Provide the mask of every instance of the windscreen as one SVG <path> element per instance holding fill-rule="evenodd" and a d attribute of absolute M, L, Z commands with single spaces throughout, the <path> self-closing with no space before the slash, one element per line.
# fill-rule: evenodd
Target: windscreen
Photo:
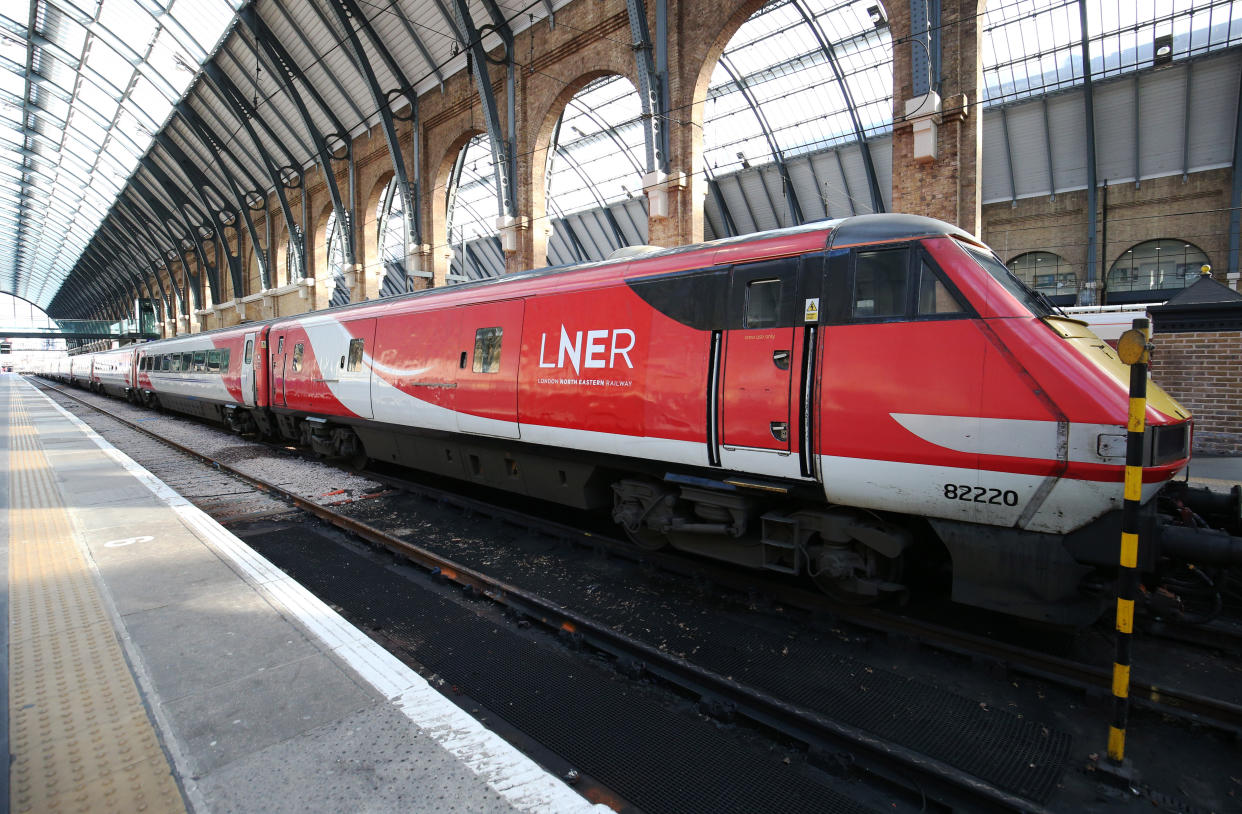
<path fill-rule="evenodd" d="M 1039 294 L 1030 288 L 1016 276 L 990 252 L 973 245 L 959 241 L 959 245 L 983 268 L 1021 303 L 1037 317 L 1042 318 L 1054 315 L 1057 310 L 1044 295 Z"/>

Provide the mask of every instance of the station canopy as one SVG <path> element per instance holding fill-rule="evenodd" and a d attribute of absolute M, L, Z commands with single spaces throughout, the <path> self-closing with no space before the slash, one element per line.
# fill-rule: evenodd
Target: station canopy
<path fill-rule="evenodd" d="M 66 285 L 86 287 L 106 264 L 92 257 L 98 246 L 130 265 L 161 262 L 186 250 L 238 215 L 240 201 L 258 202 L 274 189 L 255 144 L 295 175 L 314 171 L 316 147 L 265 41 L 278 42 L 292 66 L 300 92 L 314 100 L 308 115 L 332 148 L 380 123 L 363 69 L 350 49 L 334 0 L 12 0 L 0 7 L 0 287 L 54 313 L 73 309 L 56 299 Z M 716 193 L 708 198 L 708 236 L 748 231 L 828 215 L 833 174 L 851 212 L 884 207 L 855 169 L 861 147 L 875 153 L 872 187 L 887 194 L 889 160 L 883 155 L 892 126 L 892 42 L 877 0 L 775 0 L 760 10 L 727 47 L 711 83 L 705 115 L 706 174 Z M 1104 79 L 1230 48 L 1242 41 L 1242 0 L 990 0 L 983 17 L 983 106 L 1002 106 L 1074 88 L 1084 80 L 1080 2 L 1085 6 L 1093 78 Z M 375 0 L 353 4 L 363 19 L 351 16 L 372 72 L 394 111 L 466 67 L 465 40 L 449 8 L 465 7 L 490 49 L 499 43 L 495 30 L 503 23 L 516 32 L 554 16 L 562 0 L 446 3 L 442 0 Z M 615 243 L 643 237 L 642 199 L 631 182 L 633 156 L 606 146 L 620 143 L 632 148 L 638 120 L 613 86 L 592 89 L 615 105 L 623 121 L 605 123 L 583 99 L 567 113 L 557 161 L 576 170 L 548 207 L 574 228 L 575 252 L 564 249 L 564 261 L 607 252 L 585 223 L 584 206 L 630 208 L 605 231 Z M 780 205 L 781 183 L 762 171 L 775 165 L 789 172 L 788 187 L 808 189 L 801 214 Z M 147 243 L 124 246 L 132 219 L 161 223 Z M 935 34 L 907 46 L 939 51 Z M 117 228 L 101 243 L 102 225 L 114 219 Z M 201 81 L 207 66 L 219 74 L 212 82 Z M 240 21 L 255 14 L 262 32 Z M 219 91 L 233 86 L 232 105 Z M 611 184 L 592 189 L 597 177 Z"/>

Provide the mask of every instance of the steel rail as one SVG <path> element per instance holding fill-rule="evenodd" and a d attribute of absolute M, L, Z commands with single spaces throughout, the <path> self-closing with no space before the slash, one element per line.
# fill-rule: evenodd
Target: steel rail
<path fill-rule="evenodd" d="M 916 794 L 925 794 L 954 808 L 1032 812 L 1046 811 L 1040 804 L 1006 791 L 943 762 L 743 684 L 631 638 L 574 611 L 451 560 L 295 494 L 278 485 L 246 473 L 44 381 L 42 385 L 188 455 L 242 479 L 341 530 L 388 549 L 427 570 L 434 577 L 458 584 L 475 595 L 483 596 L 549 628 L 563 633 L 705 700 L 724 704 L 724 709 L 815 748 L 838 750 L 845 747 L 861 758 L 855 765 L 882 781 Z M 523 517 L 537 526 L 592 542 L 605 542 L 602 538 L 558 524 L 550 524 L 512 510 L 495 511 L 496 507 L 427 487 L 423 494 L 512 519 Z"/>

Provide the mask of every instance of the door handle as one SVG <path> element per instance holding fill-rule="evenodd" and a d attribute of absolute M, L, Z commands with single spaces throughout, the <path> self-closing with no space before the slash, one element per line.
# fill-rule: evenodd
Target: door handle
<path fill-rule="evenodd" d="M 784 443 L 788 441 L 789 435 L 787 422 L 770 422 L 770 431 L 775 440 Z"/>
<path fill-rule="evenodd" d="M 789 350 L 774 350 L 772 356 L 774 365 L 779 369 L 784 370 L 789 370 L 791 362 L 791 355 Z"/>

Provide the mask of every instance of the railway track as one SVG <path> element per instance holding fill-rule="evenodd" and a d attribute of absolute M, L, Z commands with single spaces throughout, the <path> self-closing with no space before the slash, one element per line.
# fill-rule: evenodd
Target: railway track
<path fill-rule="evenodd" d="M 646 673 L 703 700 L 712 708 L 740 716 L 808 745 L 812 751 L 835 752 L 845 749 L 855 756 L 860 770 L 907 789 L 912 785 L 947 806 L 1028 811 L 1039 809 L 1039 805 L 919 753 L 670 654 L 530 592 L 453 561 L 358 520 L 228 466 L 60 388 L 43 385 L 183 452 L 229 472 L 342 530 L 395 553 L 442 579 L 503 605 L 522 618 L 534 621 L 614 657 L 627 673 Z M 472 512 L 541 531 L 584 546 L 633 559 L 737 593 L 765 598 L 804 612 L 837 619 L 882 635 L 909 639 L 953 653 L 1002 665 L 1005 669 L 1090 692 L 1107 692 L 1111 682 L 1108 671 L 910 618 L 871 609 L 836 606 L 818 594 L 756 575 L 657 553 L 640 553 L 622 541 L 462 495 L 380 473 L 367 473 L 373 479 Z M 1136 682 L 1132 694 L 1137 705 L 1237 734 L 1242 732 L 1242 707 L 1164 686 L 1151 686 Z"/>

